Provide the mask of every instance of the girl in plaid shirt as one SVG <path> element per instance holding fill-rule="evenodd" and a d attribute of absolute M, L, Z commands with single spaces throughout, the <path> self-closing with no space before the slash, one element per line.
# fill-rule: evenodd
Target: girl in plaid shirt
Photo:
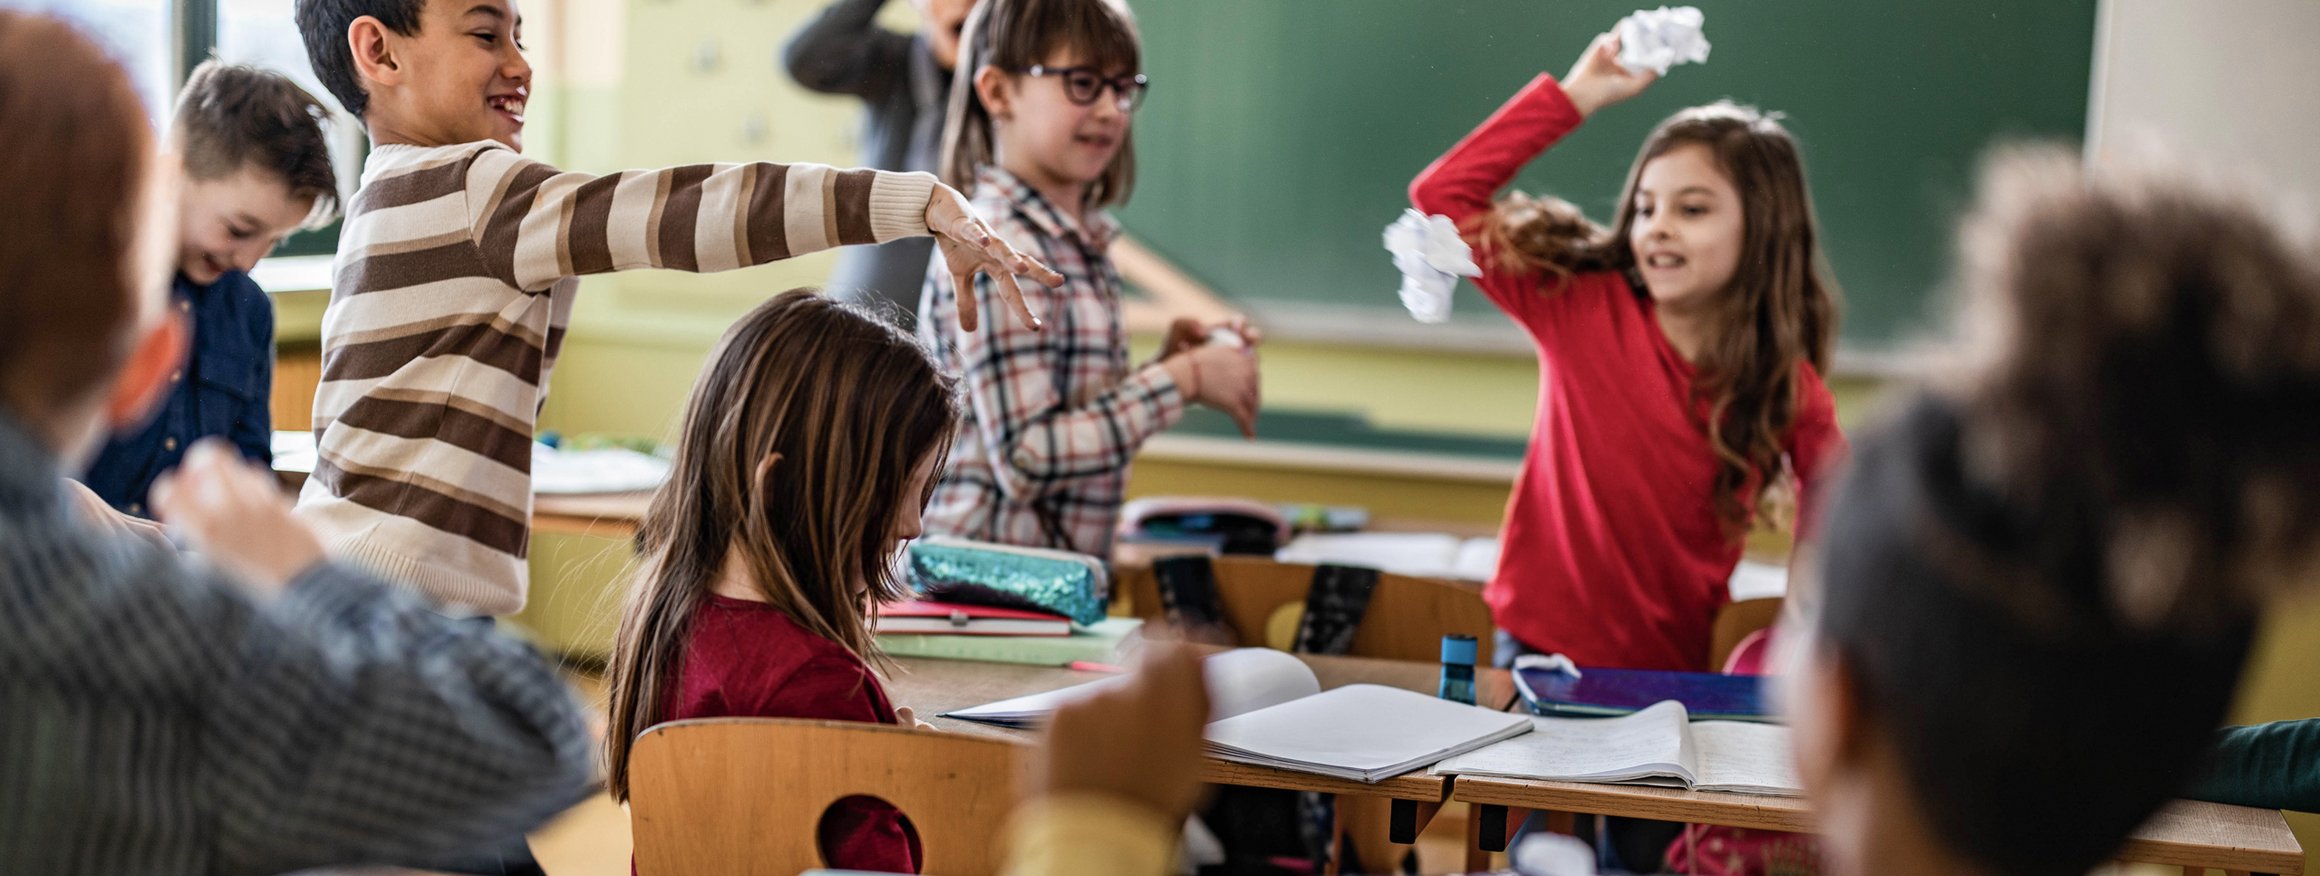
<path fill-rule="evenodd" d="M 925 516 L 927 531 L 984 540 L 1108 555 L 1130 462 L 1143 441 L 1174 424 L 1188 403 L 1208 404 L 1232 415 L 1252 438 L 1258 391 L 1254 331 L 1238 322 L 1208 327 L 1179 322 L 1157 360 L 1132 369 L 1122 322 L 1121 281 L 1106 252 L 1119 230 L 1106 208 L 1125 200 L 1134 177 L 1130 117 L 1144 94 L 1139 39 L 1131 15 L 1118 0 L 989 0 L 969 17 L 960 71 L 972 74 L 953 88 L 942 165 L 947 181 L 966 191 L 998 235 L 1059 271 L 1067 282 L 1055 289 L 1026 290 L 1028 304 L 1048 319 L 1043 332 L 986 319 L 977 329 L 957 328 L 958 289 L 944 266 L 932 265 L 922 294 L 920 326 L 946 370 L 960 374 L 967 407 L 951 457 Z M 995 300 L 993 286 L 979 279 L 971 292 L 978 304 Z"/>

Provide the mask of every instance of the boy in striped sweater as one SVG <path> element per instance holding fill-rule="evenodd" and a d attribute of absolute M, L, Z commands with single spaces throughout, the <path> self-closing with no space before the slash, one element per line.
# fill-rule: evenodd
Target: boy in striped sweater
<path fill-rule="evenodd" d="M 562 171 L 519 155 L 531 74 L 519 41 L 521 17 L 515 0 L 297 0 L 296 18 L 315 73 L 348 110 L 363 119 L 374 146 L 346 215 L 324 329 L 324 371 L 313 414 L 320 459 L 299 501 L 299 515 L 323 531 L 334 554 L 415 586 L 435 599 L 488 615 L 512 614 L 525 604 L 531 491 L 530 442 L 582 275 L 652 267 L 704 272 L 761 264 L 829 247 L 932 234 L 962 284 L 990 272 L 1022 322 L 1037 327 L 1011 277 L 1025 274 L 1053 287 L 1061 278 L 990 233 L 962 196 L 929 176 L 795 164 L 714 164 L 596 176 Z"/>

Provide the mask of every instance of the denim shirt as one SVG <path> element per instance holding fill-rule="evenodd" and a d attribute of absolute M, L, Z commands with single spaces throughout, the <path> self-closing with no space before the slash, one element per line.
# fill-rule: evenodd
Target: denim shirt
<path fill-rule="evenodd" d="M 155 478 L 178 465 L 190 444 L 203 437 L 225 436 L 250 460 L 264 464 L 271 460 L 270 396 L 273 367 L 274 314 L 271 300 L 244 272 L 229 272 L 209 286 L 195 286 L 181 272 L 173 283 L 172 305 L 190 318 L 190 351 L 184 363 L 171 376 L 167 392 L 145 425 L 114 434 L 88 470 L 83 482 L 114 507 L 130 514 L 150 517 L 146 494 Z"/>

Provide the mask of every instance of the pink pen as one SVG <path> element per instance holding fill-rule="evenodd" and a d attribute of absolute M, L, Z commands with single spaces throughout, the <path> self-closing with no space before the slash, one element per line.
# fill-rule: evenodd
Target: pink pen
<path fill-rule="evenodd" d="M 1125 671 L 1122 667 L 1110 664 L 1084 660 L 1071 662 L 1067 668 L 1076 671 L 1111 673 L 1120 673 Z"/>

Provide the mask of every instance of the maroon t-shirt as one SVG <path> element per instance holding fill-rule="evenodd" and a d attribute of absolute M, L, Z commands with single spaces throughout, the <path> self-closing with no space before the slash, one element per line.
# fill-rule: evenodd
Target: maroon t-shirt
<path fill-rule="evenodd" d="M 843 646 L 804 629 L 772 605 L 713 595 L 696 616 L 671 711 L 661 721 L 719 717 L 801 718 L 895 724 L 897 718 L 879 680 L 866 664 Z M 901 813 L 892 807 L 865 801 L 840 801 L 817 838 L 831 868 L 917 874 L 921 853 L 916 835 L 906 830 Z"/>

